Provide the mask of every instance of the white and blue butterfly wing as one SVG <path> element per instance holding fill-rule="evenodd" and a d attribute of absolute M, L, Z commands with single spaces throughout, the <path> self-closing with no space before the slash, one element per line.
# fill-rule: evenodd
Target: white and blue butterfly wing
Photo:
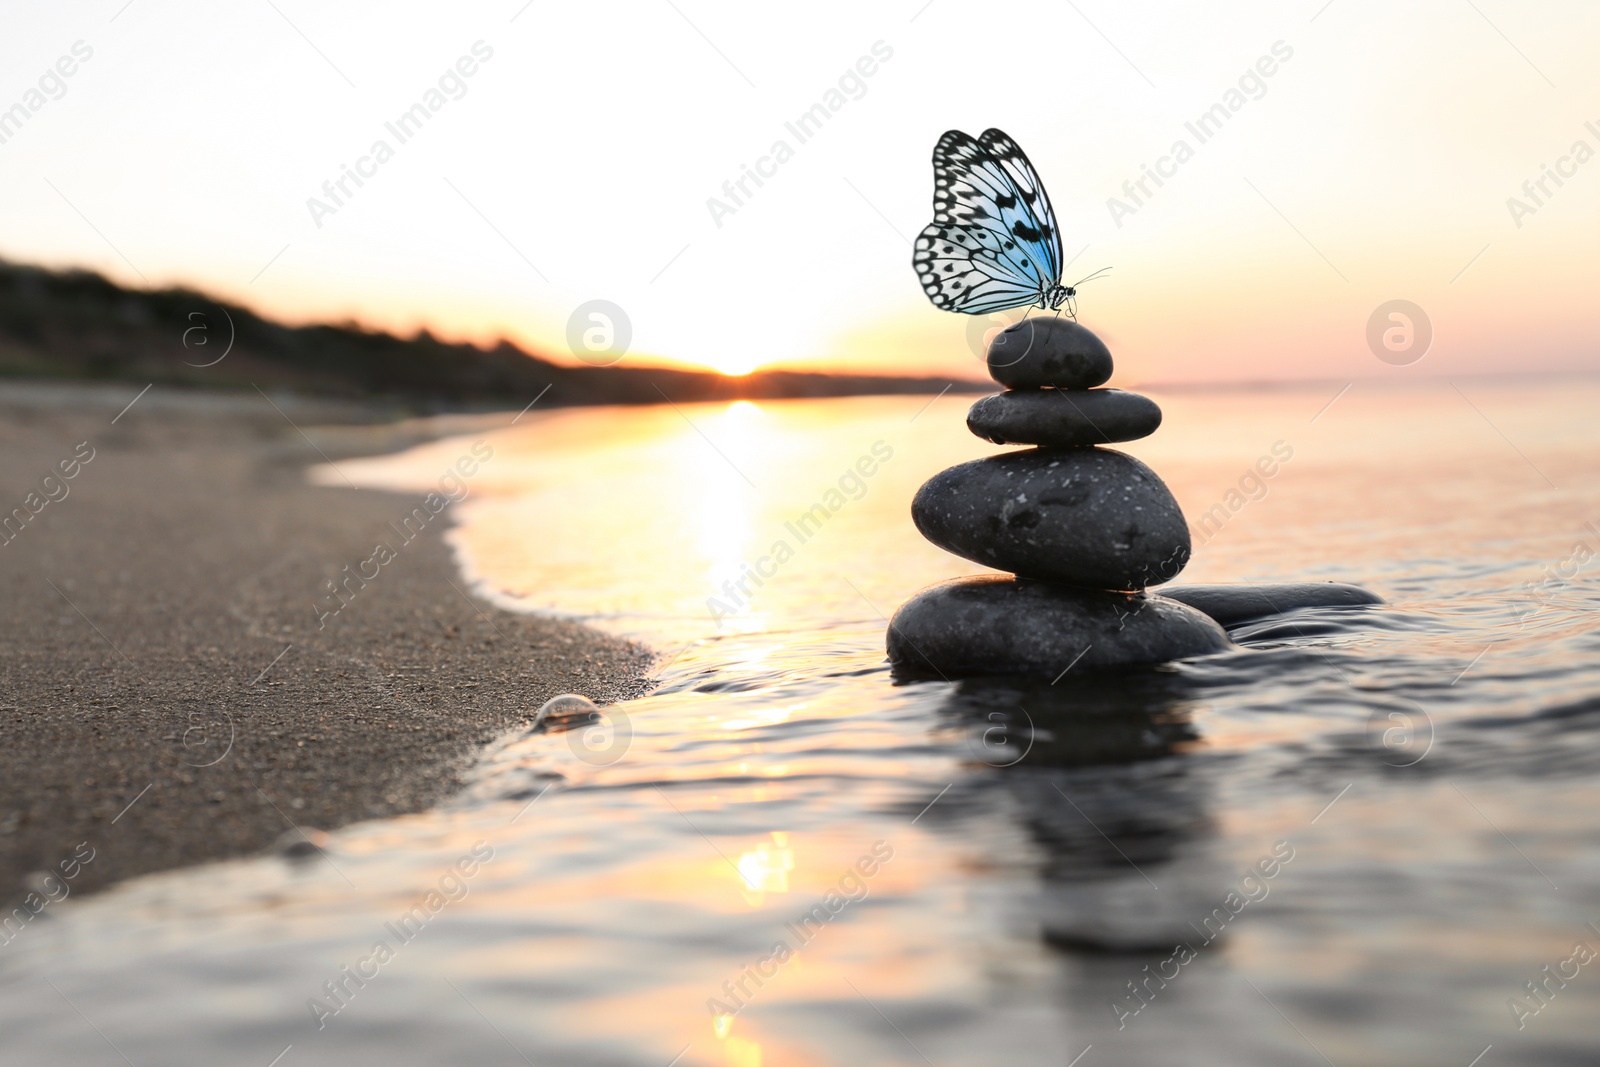
<path fill-rule="evenodd" d="M 1039 290 L 1032 278 L 1032 265 L 1015 242 L 1004 239 L 993 230 L 969 224 L 933 222 L 920 233 L 915 244 L 913 261 L 926 295 L 935 306 L 943 310 L 973 314 L 982 314 L 1033 303 L 1039 299 Z"/>
<path fill-rule="evenodd" d="M 1059 279 L 1061 257 L 1059 235 L 1041 182 L 1016 143 L 998 129 L 983 134 L 1001 155 L 964 133 L 953 129 L 943 135 L 932 153 L 935 175 L 934 222 L 919 235 L 912 261 L 929 300 L 941 309 L 976 314 L 1038 302 Z"/>
<path fill-rule="evenodd" d="M 1052 283 L 1059 283 L 1062 269 L 1062 249 L 1060 233 L 1044 184 L 1021 148 L 1009 135 L 996 128 L 990 128 L 981 135 L 980 143 L 1004 170 L 1021 197 L 1023 211 L 1018 212 L 1023 222 L 1039 233 L 1041 250 L 1047 259 L 1047 269 Z"/>

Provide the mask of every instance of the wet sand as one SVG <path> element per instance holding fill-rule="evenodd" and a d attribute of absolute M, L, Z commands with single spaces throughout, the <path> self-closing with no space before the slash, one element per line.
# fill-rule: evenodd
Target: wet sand
<path fill-rule="evenodd" d="M 392 525 L 428 506 L 420 496 L 310 486 L 304 469 L 325 459 L 410 444 L 415 426 L 395 428 L 375 409 L 272 397 L 189 393 L 157 386 L 119 416 L 139 387 L 0 385 L 0 515 L 11 519 L 0 539 L 0 737 L 0 902 L 8 912 L 43 872 L 72 873 L 69 889 L 75 896 L 135 875 L 262 850 L 298 827 L 319 829 L 426 808 L 456 790 L 479 745 L 531 716 L 552 695 L 575 690 L 603 703 L 643 691 L 650 652 L 572 623 L 506 614 L 468 596 L 442 539 L 448 507 L 403 543 Z M 336 599 L 325 584 L 359 570 L 379 541 L 392 546 L 394 557 Z"/>

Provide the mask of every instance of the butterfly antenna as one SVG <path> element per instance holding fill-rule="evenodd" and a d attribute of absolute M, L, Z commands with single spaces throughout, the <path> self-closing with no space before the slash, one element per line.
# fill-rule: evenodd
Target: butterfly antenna
<path fill-rule="evenodd" d="M 1093 280 L 1110 271 L 1111 267 L 1102 268 L 1082 279 L 1075 283 L 1071 288 L 1076 288 L 1084 284 L 1089 280 Z"/>

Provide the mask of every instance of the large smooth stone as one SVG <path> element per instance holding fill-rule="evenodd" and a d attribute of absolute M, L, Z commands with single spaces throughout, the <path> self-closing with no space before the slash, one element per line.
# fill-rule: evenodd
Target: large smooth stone
<path fill-rule="evenodd" d="M 1195 585 L 1161 588 L 1160 595 L 1186 604 L 1204 613 L 1222 625 L 1227 626 L 1280 614 L 1300 608 L 1364 606 L 1384 604 L 1382 598 L 1358 586 L 1344 583 L 1278 583 L 1223 585 Z"/>
<path fill-rule="evenodd" d="M 1158 476 L 1142 462 L 1109 448 L 1043 449 L 1036 448 L 969 461 L 937 473 L 920 488 L 912 502 L 912 518 L 921 533 L 937 546 L 978 563 L 1023 576 L 1096 589 L 1133 590 L 1171 580 L 1190 559 L 1190 533 L 1178 505 Z"/>
<path fill-rule="evenodd" d="M 1047 389 L 1043 390 L 1011 391 L 983 397 L 973 404 L 967 416 L 967 427 L 977 436 L 999 444 L 1015 443 L 1057 447 L 1076 447 L 1140 439 L 1154 432 L 1163 418 L 1159 407 L 1145 396 L 1116 389 L 1071 390 Z"/>
<path fill-rule="evenodd" d="M 1089 389 L 1110 379 L 1113 367 L 1112 357 L 1103 342 L 1093 333 L 1069 319 L 1057 316 L 1040 316 L 1027 318 L 1003 330 L 992 339 L 986 354 L 987 365 L 993 379 L 1012 389 L 1033 389 L 1047 387 L 1066 389 Z"/>
<path fill-rule="evenodd" d="M 1150 595 L 1083 590 L 996 575 L 959 578 L 925 589 L 901 606 L 889 623 L 887 653 L 896 672 L 906 675 L 953 678 L 1001 674 L 1040 674 L 1056 678 L 1068 670 L 1082 672 L 1154 664 L 1222 651 L 1232 646 L 1224 631 L 1211 618 L 1175 601 Z"/>

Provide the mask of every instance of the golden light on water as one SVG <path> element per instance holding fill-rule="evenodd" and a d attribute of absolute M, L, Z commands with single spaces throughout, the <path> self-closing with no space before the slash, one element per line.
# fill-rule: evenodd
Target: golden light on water
<path fill-rule="evenodd" d="M 726 1062 L 731 1067 L 762 1067 L 762 1048 L 758 1042 L 731 1035 L 725 1039 Z"/>
<path fill-rule="evenodd" d="M 733 730 L 748 729 L 775 725 L 787 721 L 793 713 L 806 705 L 801 704 L 777 705 L 757 709 L 746 715 L 726 719 L 720 724 L 724 729 Z"/>
<path fill-rule="evenodd" d="M 788 835 L 782 832 L 771 832 L 771 843 L 763 842 L 754 849 L 741 854 L 736 865 L 747 888 L 760 893 L 789 893 L 789 873 L 796 866 L 792 850 L 787 847 Z"/>

